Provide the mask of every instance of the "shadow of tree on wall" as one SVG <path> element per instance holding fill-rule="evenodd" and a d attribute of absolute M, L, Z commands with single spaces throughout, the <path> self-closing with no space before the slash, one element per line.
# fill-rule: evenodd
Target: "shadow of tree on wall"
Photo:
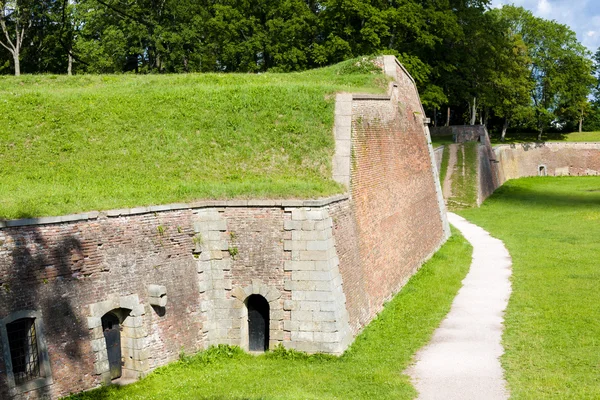
<path fill-rule="evenodd" d="M 30 310 L 41 311 L 46 342 L 53 371 L 54 384 L 57 384 L 56 367 L 64 365 L 66 360 L 77 362 L 82 359 L 81 339 L 87 337 L 86 321 L 81 321 L 72 300 L 77 290 L 76 286 L 80 269 L 72 267 L 83 263 L 82 245 L 80 240 L 71 234 L 54 242 L 49 241 L 38 226 L 31 227 L 7 228 L 4 233 L 11 238 L 14 246 L 7 259 L 11 261 L 0 297 L 2 317 L 21 310 Z M 44 387 L 38 392 L 42 396 L 50 396 L 51 387 Z"/>

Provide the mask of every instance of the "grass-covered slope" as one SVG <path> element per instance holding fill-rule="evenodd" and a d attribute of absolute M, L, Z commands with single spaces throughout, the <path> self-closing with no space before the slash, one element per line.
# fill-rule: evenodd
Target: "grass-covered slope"
<path fill-rule="evenodd" d="M 552 142 L 558 141 L 571 142 L 600 142 L 600 132 L 583 132 L 561 133 L 555 133 L 552 132 L 548 133 L 544 133 L 541 140 L 545 142 L 547 141 Z M 537 133 L 508 133 L 504 142 L 501 142 L 499 134 L 492 134 L 490 138 L 492 144 L 502 144 L 521 143 L 538 142 Z"/>
<path fill-rule="evenodd" d="M 335 93 L 344 91 L 367 92 L 384 92 L 386 81 L 382 74 L 371 73 L 367 68 L 354 68 L 351 61 L 327 68 L 293 74 L 200 74 L 156 76 L 48 76 L 0 77 L 0 219 L 50 215 L 166 203 L 206 198 L 259 197 L 310 197 L 330 195 L 342 191 L 341 187 L 331 180 L 331 158 L 334 151 L 333 126 Z"/>
<path fill-rule="evenodd" d="M 416 393 L 407 376 L 402 374 L 409 364 L 415 352 L 429 341 L 433 333 L 450 309 L 451 304 L 470 266 L 473 247 L 454 229 L 453 236 L 410 280 L 395 298 L 389 302 L 377 318 L 368 325 L 342 357 L 315 355 L 311 356 L 291 351 L 279 350 L 259 356 L 248 355 L 237 348 L 220 347 L 209 350 L 157 370 L 139 382 L 125 387 L 111 386 L 73 396 L 71 400 L 164 399 L 286 399 L 339 399 L 394 400 L 415 398 Z"/>
<path fill-rule="evenodd" d="M 505 242 L 513 261 L 512 293 L 505 318 L 506 328 L 503 339 L 506 352 L 502 360 L 513 399 L 600 399 L 600 177 L 579 177 L 539 178 L 535 177 L 508 181 L 477 209 L 464 210 L 459 213 Z"/>

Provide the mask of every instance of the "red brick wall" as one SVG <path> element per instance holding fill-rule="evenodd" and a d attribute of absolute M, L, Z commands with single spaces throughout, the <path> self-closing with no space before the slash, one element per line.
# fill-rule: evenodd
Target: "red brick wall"
<path fill-rule="evenodd" d="M 102 379 L 94 373 L 94 353 L 91 347 L 91 333 L 87 325 L 90 304 L 105 301 L 111 295 L 125 296 L 137 294 L 145 308 L 143 321 L 147 336 L 145 342 L 151 369 L 177 359 L 181 350 L 191 354 L 204 348 L 200 304 L 204 295 L 199 293 L 197 260 L 194 256 L 194 211 L 180 210 L 114 218 L 103 216 L 96 220 L 0 229 L 0 319 L 14 312 L 28 309 L 41 311 L 51 365 L 54 384 L 40 392 L 49 394 L 54 398 L 98 386 Z M 284 240 L 291 239 L 291 232 L 284 230 L 284 220 L 292 217 L 283 207 L 224 207 L 220 215 L 227 221 L 227 231 L 220 234 L 227 238 L 230 248 L 238 251 L 233 259 L 227 249 L 222 249 L 222 256 L 232 262 L 225 278 L 231 280 L 232 288 L 247 286 L 258 280 L 282 293 L 281 302 L 291 297 L 291 291 L 285 290 L 284 279 L 291 274 L 283 269 L 285 259 L 290 259 L 290 251 L 284 251 Z M 160 315 L 148 304 L 147 289 L 148 284 L 164 285 L 167 289 L 168 303 L 164 315 Z M 0 398 L 8 398 L 4 374 L 0 374 Z M 229 297 L 231 288 L 225 288 L 225 295 Z M 289 311 L 284 311 L 284 318 L 289 320 Z M 5 370 L 0 355 L 0 370 Z"/>
<path fill-rule="evenodd" d="M 444 239 L 444 234 L 427 142 L 423 126 L 423 116 L 418 97 L 411 81 L 404 75 L 391 101 L 354 101 L 352 130 L 353 144 L 351 184 L 353 217 L 349 210 L 338 209 L 333 212 L 338 249 L 351 326 L 355 333 L 380 311 L 384 302 L 395 294 L 427 257 L 438 248 Z M 354 249 L 339 243 L 353 243 Z"/>
<path fill-rule="evenodd" d="M 283 245 L 283 239 L 291 239 L 291 233 L 283 230 L 284 217 L 289 219 L 290 215 L 285 216 L 284 211 L 280 208 L 247 208 L 243 209 L 237 208 L 226 208 L 224 215 L 228 222 L 228 239 L 232 248 L 237 248 L 237 254 L 232 261 L 232 285 L 237 286 L 251 285 L 253 279 L 258 279 L 284 293 L 284 278 L 283 263 L 285 256 Z"/>
<path fill-rule="evenodd" d="M 15 311 L 29 309 L 41 311 L 51 365 L 54 384 L 45 390 L 55 396 L 61 396 L 99 385 L 99 377 L 94 374 L 94 361 L 87 321 L 89 315 L 89 304 L 106 300 L 108 294 L 128 295 L 137 293 L 146 310 L 144 321 L 148 334 L 148 349 L 152 368 L 177 358 L 181 348 L 188 352 L 194 352 L 201 348 L 200 338 L 201 324 L 199 317 L 196 263 L 192 255 L 193 241 L 190 221 L 191 211 L 182 211 L 134 216 L 123 218 L 103 218 L 99 220 L 51 225 L 0 229 L 0 316 L 4 317 Z M 147 303 L 147 284 L 158 284 L 167 286 L 168 301 L 165 316 L 159 316 Z M 6 385 L 0 382 L 0 398 L 7 398 Z"/>
<path fill-rule="evenodd" d="M 576 176 L 600 174 L 600 143 L 545 143 L 539 144 L 527 143 L 524 144 L 495 146 L 494 150 L 498 164 L 498 175 L 500 184 L 510 179 L 528 176 L 538 176 L 538 165 L 545 165 L 547 176 L 564 175 L 572 175 Z"/>

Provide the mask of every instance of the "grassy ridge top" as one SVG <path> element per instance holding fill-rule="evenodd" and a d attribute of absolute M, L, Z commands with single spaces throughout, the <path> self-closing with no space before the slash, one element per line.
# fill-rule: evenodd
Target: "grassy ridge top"
<path fill-rule="evenodd" d="M 227 74 L 79 76 L 74 77 L 50 76 L 0 77 L 0 218 L 17 218 L 71 213 L 94 209 L 98 210 L 214 198 L 257 197 L 314 197 L 341 193 L 341 187 L 331 180 L 331 158 L 334 151 L 333 126 L 335 93 L 345 91 L 378 93 L 384 90 L 387 79 L 349 61 L 331 67 L 299 73 L 283 74 Z"/>

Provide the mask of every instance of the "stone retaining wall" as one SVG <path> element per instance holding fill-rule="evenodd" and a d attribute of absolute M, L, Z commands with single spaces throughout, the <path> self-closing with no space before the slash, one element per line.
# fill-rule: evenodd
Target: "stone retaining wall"
<path fill-rule="evenodd" d="M 493 147 L 492 157 L 489 155 L 489 151 L 484 145 L 480 146 L 479 159 L 479 193 L 480 203 L 490 195 L 507 180 L 524 177 L 539 176 L 577 176 L 600 175 L 600 143 L 587 143 L 547 142 L 545 143 L 531 143 L 498 145 Z"/>
<path fill-rule="evenodd" d="M 185 209 L 131 214 L 125 211 L 98 213 L 94 219 L 52 224 L 49 219 L 38 221 L 8 221 L 6 225 L 19 225 L 0 229 L 0 316 L 5 317 L 20 310 L 37 310 L 42 317 L 54 384 L 37 391 L 53 398 L 92 387 L 110 380 L 100 319 L 110 310 L 121 316 L 123 326 L 124 378 L 137 378 L 157 367 L 177 359 L 181 352 L 193 353 L 214 344 L 229 344 L 248 349 L 247 314 L 244 302 L 252 293 L 262 295 L 270 304 L 270 348 L 279 344 L 310 352 L 342 353 L 352 340 L 329 207 L 349 209 L 349 199 L 339 196 L 325 201 L 296 202 L 300 206 L 272 206 L 268 200 L 257 206 L 229 206 Z M 167 295 L 165 307 L 153 307 L 151 286 L 164 287 Z M 1 381 L 0 398 L 9 398 L 8 382 Z M 5 361 L 0 358 L 0 370 L 5 371 Z"/>

